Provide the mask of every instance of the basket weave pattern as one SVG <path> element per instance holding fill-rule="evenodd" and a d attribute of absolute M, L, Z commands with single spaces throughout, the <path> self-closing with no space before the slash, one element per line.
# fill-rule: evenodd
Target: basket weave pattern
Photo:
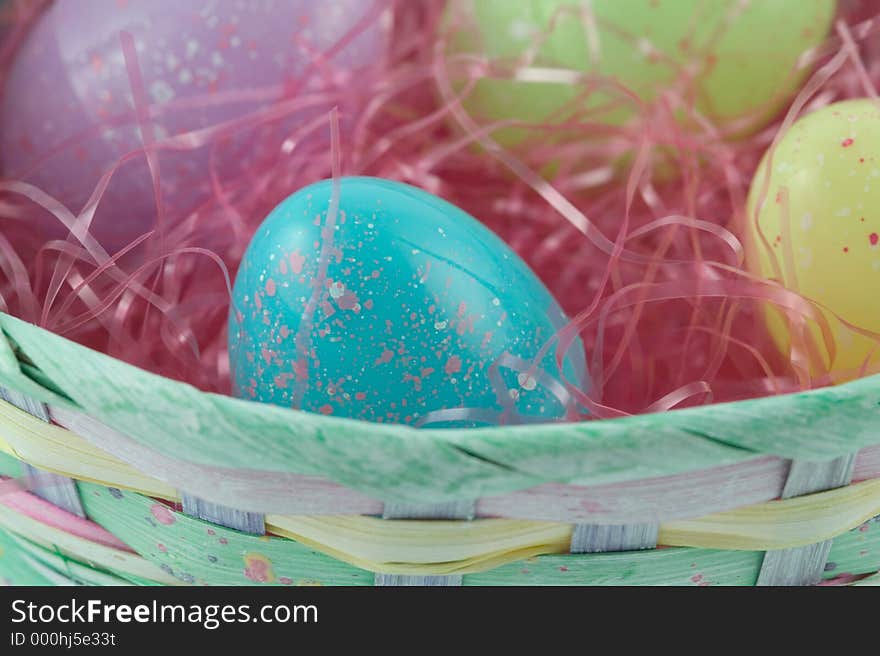
<path fill-rule="evenodd" d="M 13 583 L 454 585 L 553 584 L 693 584 L 786 585 L 873 579 L 880 561 L 880 380 L 876 377 L 813 392 L 600 422 L 467 430 L 419 430 L 336 419 L 217 396 L 142 371 L 0 313 L 0 387 L 0 475 L 30 482 L 29 492 L 0 481 L 0 576 Z"/>

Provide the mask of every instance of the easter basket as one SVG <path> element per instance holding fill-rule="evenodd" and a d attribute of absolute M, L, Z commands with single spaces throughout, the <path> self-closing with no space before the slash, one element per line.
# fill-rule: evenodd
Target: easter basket
<path fill-rule="evenodd" d="M 596 585 L 605 584 L 786 585 L 870 581 L 880 566 L 880 440 L 880 379 L 875 377 L 810 392 L 596 422 L 473 429 L 422 430 L 326 417 L 202 392 L 122 363 L 7 315 L 1 315 L 0 378 L 6 400 L 0 403 L 0 458 L 8 488 L 0 498 L 0 576 L 13 583 L 165 584 L 486 585 Z"/>
<path fill-rule="evenodd" d="M 794 76 L 760 57 L 767 106 L 748 107 L 756 131 L 735 144 L 700 115 L 695 139 L 678 122 L 689 103 L 693 72 L 682 64 L 655 103 L 632 102 L 651 130 L 596 124 L 588 114 L 578 133 L 555 125 L 515 148 L 522 121 L 492 118 L 508 149 L 490 138 L 491 128 L 473 123 L 445 64 L 444 2 L 378 0 L 368 13 L 335 11 L 331 27 L 349 19 L 345 34 L 312 45 L 297 20 L 266 20 L 256 28 L 298 25 L 297 50 L 270 53 L 280 72 L 260 90 L 226 90 L 247 109 L 227 114 L 220 101 L 183 97 L 183 124 L 165 106 L 177 88 L 204 74 L 214 94 L 239 56 L 239 75 L 260 78 L 259 49 L 272 39 L 243 38 L 235 31 L 254 16 L 197 23 L 224 52 L 212 52 L 190 37 L 149 48 L 137 40 L 177 26 L 170 1 L 160 22 L 135 35 L 116 27 L 105 57 L 77 54 L 80 78 L 113 79 L 125 112 L 97 92 L 99 132 L 123 116 L 140 130 L 110 132 L 124 141 L 98 184 L 66 205 L 41 188 L 49 178 L 26 182 L 0 170 L 0 580 L 15 585 L 833 585 L 880 584 L 880 375 L 848 376 L 849 382 L 832 386 L 771 343 L 760 306 L 787 292 L 743 269 L 742 219 L 749 174 L 800 112 L 871 93 L 880 72 L 880 19 L 869 1 L 822 2 L 822 21 L 799 12 Z M 594 400 L 582 394 L 579 421 L 443 428 L 361 421 L 220 394 L 229 388 L 226 323 L 230 276 L 261 219 L 292 191 L 348 173 L 416 185 L 475 215 L 525 259 L 573 318 L 581 315 L 585 350 L 605 370 Z M 54 125 L 68 85 L 54 85 L 49 103 L 28 68 L 6 75 L 33 24 L 48 44 L 55 38 L 39 17 L 45 3 L 14 2 L 16 15 L 0 28 L 14 35 L 0 50 L 0 82 L 17 81 L 26 99 L 8 147 L 25 159 Z M 162 209 L 162 182 L 191 165 L 201 177 L 172 185 L 179 197 L 206 186 L 213 195 L 162 234 L 160 217 L 130 234 L 112 234 L 130 215 L 129 196 Z M 506 81 L 568 84 L 551 103 L 572 101 L 573 85 L 596 82 L 570 62 L 493 71 L 485 59 L 459 52 L 464 69 L 507 76 Z M 640 58 L 638 81 L 653 79 L 660 58 L 649 41 L 606 32 L 624 66 Z M 60 147 L 60 179 L 88 173 L 86 149 Z M 141 169 L 120 182 L 127 193 L 106 194 L 115 170 L 132 159 Z M 546 15 L 547 23 L 588 16 L 588 2 Z M 669 184 L 666 156 L 678 151 L 685 184 Z M 818 313 L 792 291 L 786 297 L 801 320 Z M 511 40 L 541 39 L 516 19 L 509 26 Z M 860 225 L 862 263 L 880 237 Z M 645 2 L 637 25 L 650 31 L 658 3 Z M 755 42 L 766 21 L 739 27 L 739 39 Z M 790 249 L 790 225 L 784 222 L 770 248 Z M 848 138 L 840 146 L 851 159 L 871 148 Z M 726 81 L 727 103 L 754 100 Z M 333 58 L 360 38 L 367 38 L 333 71 Z M 55 48 L 33 47 L 34 71 Z M 657 180 L 650 180 L 648 153 L 660 154 Z M 504 92 L 476 97 L 509 109 Z M 682 59 L 692 44 L 678 37 L 669 42 Z M 657 300 L 669 302 L 643 323 L 645 306 Z M 719 30 L 750 3 L 733 3 Z M 78 20 L 83 7 L 66 5 L 63 20 Z M 286 68 L 310 72 L 298 81 L 281 76 Z M 380 58 L 389 23 L 397 39 Z M 594 132 L 605 142 L 559 138 Z M 814 29 L 837 18 L 835 37 Z M 217 168 L 223 145 L 235 165 Z M 540 110 L 546 98 L 538 94 L 523 106 Z M 517 3 L 494 3 L 501 19 Z M 355 75 L 344 69 L 362 60 L 370 63 Z M 286 12 L 319 4 L 289 2 Z M 589 38 L 574 37 L 585 58 Z M 741 305 L 747 327 L 733 324 Z M 206 57 L 190 70 L 184 58 Z M 600 23 L 577 23 L 592 34 Z M 743 66 L 733 57 L 733 81 Z"/>

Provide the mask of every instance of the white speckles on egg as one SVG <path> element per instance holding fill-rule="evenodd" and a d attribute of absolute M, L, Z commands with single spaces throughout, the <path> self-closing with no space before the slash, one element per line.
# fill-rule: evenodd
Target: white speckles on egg
<path fill-rule="evenodd" d="M 530 374 L 526 372 L 518 373 L 517 380 L 520 386 L 521 387 L 526 390 L 531 391 L 535 389 L 537 385 L 535 378 Z"/>
<path fill-rule="evenodd" d="M 657 52 L 655 47 L 649 39 L 645 37 L 643 37 L 637 40 L 636 48 L 637 52 L 642 56 L 647 58 L 653 55 Z"/>
<path fill-rule="evenodd" d="M 149 93 L 152 100 L 158 104 L 163 104 L 168 102 L 174 98 L 174 90 L 169 83 L 164 80 L 156 80 L 149 85 Z"/>
<path fill-rule="evenodd" d="M 447 328 L 448 323 L 445 319 L 444 321 L 436 322 L 435 321 L 434 326 L 435 330 L 443 330 Z"/>
<path fill-rule="evenodd" d="M 199 51 L 200 47 L 198 40 L 191 39 L 186 42 L 185 48 L 185 57 L 190 60 L 194 58 Z"/>
<path fill-rule="evenodd" d="M 519 19 L 511 21 L 508 32 L 511 39 L 518 41 L 522 41 L 528 39 L 536 30 L 534 25 L 526 21 Z"/>
<path fill-rule="evenodd" d="M 790 163 L 785 161 L 777 163 L 776 169 L 778 173 L 786 173 L 791 171 L 792 167 Z"/>
<path fill-rule="evenodd" d="M 810 248 L 801 246 L 797 248 L 798 256 L 798 263 L 801 268 L 805 270 L 811 268 L 813 261 L 813 254 Z"/>
<path fill-rule="evenodd" d="M 496 297 L 492 299 L 492 304 L 497 307 L 498 306 L 500 305 L 500 300 Z"/>
<path fill-rule="evenodd" d="M 806 231 L 810 230 L 813 226 L 814 220 L 813 214 L 809 212 L 802 215 L 800 224 L 802 229 Z"/>
<path fill-rule="evenodd" d="M 852 212 L 851 207 L 842 207 L 835 212 L 835 216 L 840 217 L 847 217 L 851 216 Z"/>

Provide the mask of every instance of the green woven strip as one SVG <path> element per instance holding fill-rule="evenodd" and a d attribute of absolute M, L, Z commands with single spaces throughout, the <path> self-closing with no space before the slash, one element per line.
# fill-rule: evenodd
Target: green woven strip
<path fill-rule="evenodd" d="M 89 517 L 113 533 L 145 558 L 185 583 L 220 585 L 245 585 L 257 583 L 268 583 L 278 585 L 373 585 L 374 573 L 348 565 L 291 540 L 274 537 L 257 537 L 168 511 L 166 507 L 138 494 L 113 490 L 93 484 L 80 482 L 78 487 Z"/>
<path fill-rule="evenodd" d="M 24 372 L 24 368 L 29 367 L 33 372 L 40 369 L 30 361 L 25 366 L 19 361 L 19 357 L 26 357 L 15 339 L 5 331 L 5 323 L 10 320 L 19 324 L 29 331 L 40 333 L 46 332 L 32 325 L 0 312 L 0 384 L 11 388 L 34 399 L 50 403 L 65 402 L 64 398 L 52 390 L 58 388 L 53 382 L 51 386 L 37 382 L 29 375 Z M 47 383 L 52 379 L 43 372 L 40 378 Z M 87 355 L 79 357 L 90 357 Z"/>
<path fill-rule="evenodd" d="M 672 548 L 633 552 L 577 555 L 544 556 L 503 566 L 491 571 L 465 576 L 465 585 L 664 585 L 719 585 L 754 586 L 763 556 L 763 552 L 723 551 L 701 549 Z"/>
<path fill-rule="evenodd" d="M 94 567 L 65 555 L 57 549 L 49 549 L 31 542 L 19 536 L 12 534 L 11 539 L 19 549 L 21 554 L 25 557 L 30 557 L 32 562 L 36 561 L 68 580 L 73 584 L 93 586 L 121 586 L 130 585 L 131 581 L 117 573 Z"/>
<path fill-rule="evenodd" d="M 0 476 L 7 476 L 12 478 L 16 478 L 24 475 L 23 464 L 22 462 L 0 450 Z"/>
<path fill-rule="evenodd" d="M 73 402 L 59 389 L 53 383 L 42 371 L 32 365 L 25 363 L 21 363 L 20 367 L 22 374 L 43 388 L 58 396 L 58 398 L 62 398 L 69 403 Z"/>
<path fill-rule="evenodd" d="M 10 343 L 0 338 L 0 383 L 52 403 L 69 404 L 58 392 L 70 398 L 80 409 L 167 455 L 209 465 L 321 475 L 385 501 L 437 502 L 481 497 L 552 481 L 586 484 L 661 476 L 739 462 L 763 453 L 809 460 L 837 457 L 877 442 L 876 426 L 880 418 L 880 376 L 802 394 L 605 421 L 471 430 L 417 430 L 406 427 L 349 421 L 203 393 L 188 385 L 162 378 L 82 347 L 8 315 L 0 314 L 0 327 L 41 374 L 23 374 Z"/>
<path fill-rule="evenodd" d="M 876 517 L 861 526 L 835 538 L 825 569 L 824 577 L 827 579 L 848 574 L 857 575 L 874 572 L 880 569 L 880 517 Z"/>
<path fill-rule="evenodd" d="M 24 551 L 16 544 L 8 533 L 0 529 L 0 585 L 29 586 L 48 586 L 57 585 L 56 581 L 47 577 L 33 561 L 25 557 Z"/>
<path fill-rule="evenodd" d="M 707 585 L 754 586 L 763 558 L 763 552 L 727 551 L 701 549 L 671 548 L 627 553 L 596 554 L 588 557 L 573 555 L 543 556 L 503 566 L 491 571 L 465 576 L 464 585 Z M 880 522 L 876 519 L 835 539 L 824 577 L 830 579 L 844 575 L 859 575 L 872 573 L 880 569 Z"/>
<path fill-rule="evenodd" d="M 263 582 L 277 584 L 372 585 L 373 574 L 336 560 L 293 541 L 275 537 L 256 537 L 169 512 L 162 505 L 135 493 L 118 491 L 87 483 L 80 483 L 81 497 L 91 518 L 115 534 L 146 558 L 186 582 L 216 585 L 247 585 Z M 636 552 L 582 555 L 547 555 L 503 566 L 491 571 L 465 575 L 463 585 L 754 585 L 763 557 L 763 552 L 727 551 L 680 548 L 660 549 Z M 826 579 L 843 574 L 865 574 L 880 570 L 880 522 L 872 521 L 835 539 Z"/>
<path fill-rule="evenodd" d="M 147 559 L 175 573 L 182 581 L 215 585 L 289 584 L 372 585 L 373 575 L 284 538 L 257 538 L 176 514 L 168 525 L 168 516 L 148 498 L 132 493 L 119 493 L 97 485 L 79 483 L 90 514 L 105 527 L 114 531 Z M 463 585 L 755 585 L 763 553 L 679 548 L 660 549 L 648 551 L 584 555 L 548 555 L 506 565 L 491 571 L 465 575 Z M 0 533 L 0 573 L 18 585 L 53 585 L 22 554 L 22 544 L 29 544 L 28 552 L 56 571 L 93 584 L 120 584 L 123 578 L 135 584 L 155 584 L 118 574 L 96 571 L 90 577 L 87 565 L 64 559 L 43 548 Z M 872 573 L 880 569 L 880 521 L 875 519 L 835 539 L 826 573 L 826 579 Z"/>
<path fill-rule="evenodd" d="M 122 573 L 116 573 L 122 578 L 128 581 L 132 585 L 148 587 L 160 587 L 164 585 L 155 581 L 141 578 L 133 575 Z"/>

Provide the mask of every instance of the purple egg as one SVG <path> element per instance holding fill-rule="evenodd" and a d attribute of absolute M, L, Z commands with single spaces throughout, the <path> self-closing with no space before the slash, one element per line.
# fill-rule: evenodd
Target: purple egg
<path fill-rule="evenodd" d="M 45 11 L 15 57 L 4 89 L 0 109 L 0 154 L 3 177 L 21 178 L 53 196 L 78 214 L 101 178 L 123 156 L 141 149 L 143 142 L 135 115 L 130 76 L 119 37 L 122 30 L 132 34 L 156 141 L 242 118 L 277 102 L 345 84 L 361 68 L 382 62 L 387 38 L 388 17 L 363 0 L 91 0 L 58 0 Z M 225 185 L 235 185 L 236 178 L 277 157 L 286 138 L 336 104 L 349 116 L 358 110 L 341 102 L 328 100 L 258 125 L 249 123 L 229 137 L 192 150 L 161 150 L 158 155 L 162 184 L 162 207 L 166 221 L 173 222 L 211 199 L 210 170 Z M 152 179 L 144 154 L 138 154 L 116 171 L 94 218 L 92 232 L 107 250 L 114 251 L 154 227 L 157 216 Z M 52 218 L 39 225 L 48 237 L 64 236 L 65 230 Z M 314 55 L 327 52 L 354 28 L 356 37 L 329 52 L 325 62 Z"/>

